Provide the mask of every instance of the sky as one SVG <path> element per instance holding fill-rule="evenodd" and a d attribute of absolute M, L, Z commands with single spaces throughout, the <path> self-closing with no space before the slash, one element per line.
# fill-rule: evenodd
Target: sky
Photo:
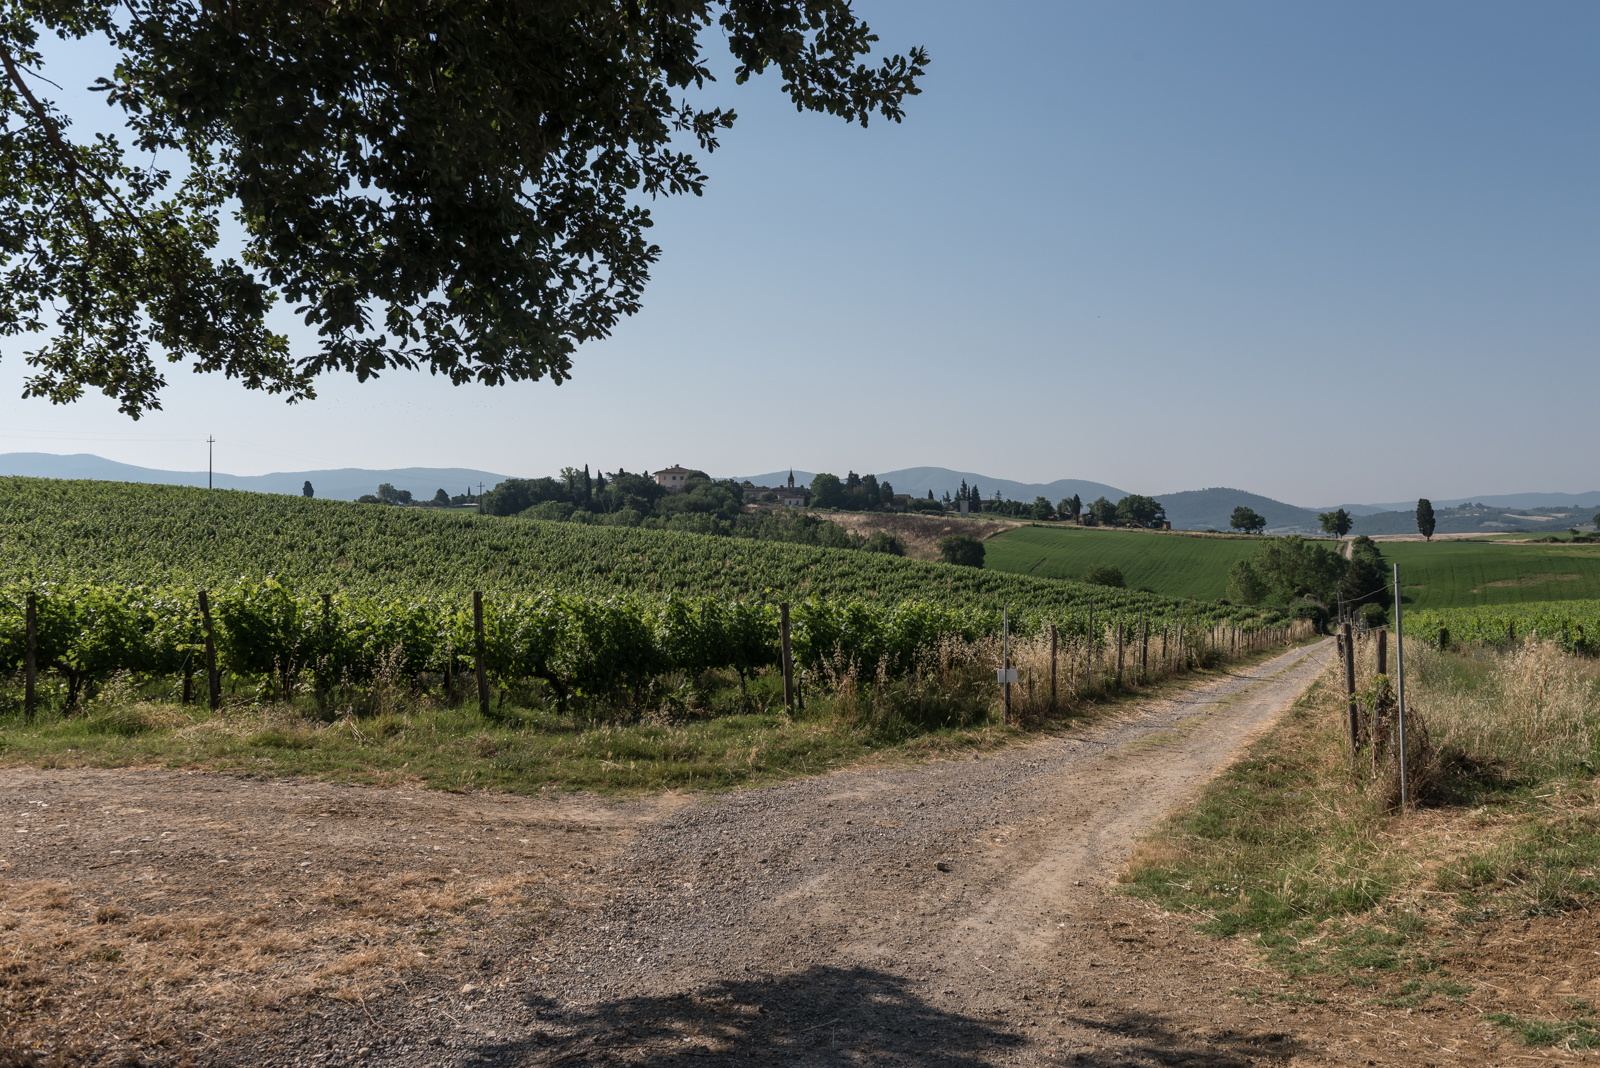
<path fill-rule="evenodd" d="M 663 250 L 639 314 L 577 353 L 571 382 L 457 387 L 426 374 L 323 378 L 318 401 L 293 406 L 172 364 L 161 410 L 134 424 L 98 395 L 64 408 L 21 398 L 23 343 L 0 347 L 0 451 L 87 452 L 153 468 L 203 469 L 207 436 L 216 436 L 216 468 L 238 474 L 323 467 L 461 466 L 532 476 L 586 463 L 606 471 L 683 465 L 729 476 L 783 469 L 883 471 L 930 464 L 1029 482 L 1084 478 L 1151 494 L 1227 485 L 1302 505 L 1594 489 L 1600 362 L 1600 127 L 1593 114 L 1600 95 L 1600 7 L 1591 3 L 1192 3 L 857 0 L 886 53 L 924 44 L 932 63 L 903 123 L 859 127 L 793 109 L 770 74 L 740 87 L 724 76 L 704 100 L 735 105 L 741 117 L 709 159 L 706 195 L 655 202 L 652 238 Z M 103 71 L 104 52 L 81 44 L 52 47 L 46 71 L 79 127 L 112 128 L 114 115 L 82 87 Z M 285 318 L 291 342 L 305 352 L 310 332 Z M 714 70 L 731 68 L 713 32 Z"/>

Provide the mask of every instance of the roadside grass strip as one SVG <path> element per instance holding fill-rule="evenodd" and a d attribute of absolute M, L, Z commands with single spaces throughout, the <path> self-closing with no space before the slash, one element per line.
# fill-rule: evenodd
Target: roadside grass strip
<path fill-rule="evenodd" d="M 1235 990 L 1245 1001 L 1343 995 L 1376 1006 L 1410 1009 L 1469 1001 L 1489 1020 L 1531 1044 L 1589 1048 L 1598 1040 L 1586 1003 L 1526 1005 L 1523 991 L 1501 992 L 1474 981 L 1469 959 L 1484 952 L 1497 933 L 1542 917 L 1582 916 L 1600 900 L 1600 784 L 1593 775 L 1600 738 L 1600 664 L 1562 652 L 1555 644 L 1530 642 L 1509 650 L 1473 650 L 1467 655 L 1407 645 L 1408 708 L 1425 722 L 1435 747 L 1436 787 L 1411 813 L 1394 812 L 1371 776 L 1352 773 L 1342 679 L 1332 669 L 1188 809 L 1175 814 L 1136 848 L 1123 879 L 1129 891 L 1189 917 L 1211 935 L 1248 940 L 1280 977 L 1281 990 L 1266 985 Z M 1370 681 L 1371 656 L 1362 649 L 1357 690 Z"/>

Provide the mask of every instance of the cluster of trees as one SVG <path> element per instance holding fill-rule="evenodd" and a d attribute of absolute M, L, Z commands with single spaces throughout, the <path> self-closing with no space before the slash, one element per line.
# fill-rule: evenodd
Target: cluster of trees
<path fill-rule="evenodd" d="M 887 480 L 880 483 L 874 474 L 859 475 L 851 470 L 843 481 L 831 473 L 819 473 L 812 479 L 810 503 L 813 507 L 855 511 L 872 511 L 895 508 L 895 491 Z"/>
<path fill-rule="evenodd" d="M 1164 505 L 1149 496 L 1131 494 L 1114 503 L 1104 496 L 1098 497 L 1085 508 L 1077 494 L 1058 503 L 1057 510 L 1059 515 L 1086 526 L 1124 526 L 1159 527 L 1167 521 Z"/>
<path fill-rule="evenodd" d="M 1355 538 L 1350 559 L 1325 545 L 1294 535 L 1265 541 L 1252 557 L 1239 561 L 1230 570 L 1226 596 L 1231 603 L 1254 606 L 1274 597 L 1288 606 L 1297 604 L 1317 608 L 1325 617 L 1340 600 L 1348 608 L 1386 604 L 1390 598 L 1389 573 L 1377 544 L 1364 535 Z"/>
<path fill-rule="evenodd" d="M 476 503 L 476 499 L 469 493 L 452 496 L 443 488 L 438 488 L 431 499 L 424 501 L 415 498 L 410 490 L 396 489 L 392 484 L 384 483 L 379 486 L 376 494 L 365 494 L 357 499 L 357 503 L 398 506 L 445 507 L 461 506 Z M 313 496 L 312 483 L 306 481 L 301 494 L 306 497 Z"/>
<path fill-rule="evenodd" d="M 583 468 L 565 467 L 559 477 L 506 480 L 481 497 L 478 510 L 483 514 L 595 525 L 667 530 L 905 555 L 905 543 L 899 538 L 881 531 L 870 537 L 857 535 L 832 522 L 805 514 L 745 515 L 743 488 L 734 480 L 715 480 L 702 471 L 690 471 L 681 490 L 673 493 L 643 473 L 618 472 L 592 474 L 587 465 Z"/>

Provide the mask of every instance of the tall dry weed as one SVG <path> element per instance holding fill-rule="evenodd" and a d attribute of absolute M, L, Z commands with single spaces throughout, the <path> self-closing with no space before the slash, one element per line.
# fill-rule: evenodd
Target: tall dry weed
<path fill-rule="evenodd" d="M 1442 654 L 1420 643 L 1408 643 L 1408 686 L 1417 706 L 1426 709 L 1438 742 L 1457 751 L 1539 773 L 1559 772 L 1587 762 L 1593 766 L 1600 741 L 1600 664 L 1563 652 L 1554 642 L 1530 640 L 1519 643 L 1506 652 L 1479 651 L 1477 659 L 1445 661 L 1454 654 Z"/>

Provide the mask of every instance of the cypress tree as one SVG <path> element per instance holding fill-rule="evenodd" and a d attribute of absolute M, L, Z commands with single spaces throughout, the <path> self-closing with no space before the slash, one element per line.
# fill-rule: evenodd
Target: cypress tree
<path fill-rule="evenodd" d="M 1418 500 L 1416 515 L 1418 529 L 1427 541 L 1431 541 L 1436 525 L 1434 511 L 1430 501 L 1426 497 Z"/>

